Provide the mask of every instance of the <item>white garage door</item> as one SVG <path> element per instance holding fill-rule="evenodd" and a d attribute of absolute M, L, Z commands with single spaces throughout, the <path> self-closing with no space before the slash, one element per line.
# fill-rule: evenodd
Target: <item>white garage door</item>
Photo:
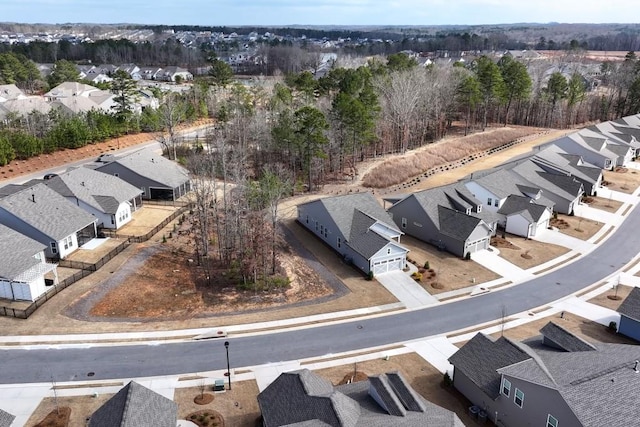
<path fill-rule="evenodd" d="M 473 253 L 480 250 L 487 249 L 489 246 L 489 242 L 490 242 L 489 238 L 485 238 L 472 242 L 470 242 L 467 247 L 464 255 L 466 255 L 466 253 Z"/>
<path fill-rule="evenodd" d="M 404 266 L 403 265 L 403 260 L 402 256 L 397 258 L 378 261 L 375 261 L 373 265 L 373 274 L 376 275 L 388 272 L 389 271 L 402 270 Z"/>

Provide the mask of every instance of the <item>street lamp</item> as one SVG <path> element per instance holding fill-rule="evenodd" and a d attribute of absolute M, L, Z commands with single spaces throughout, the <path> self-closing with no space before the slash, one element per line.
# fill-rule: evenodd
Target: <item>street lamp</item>
<path fill-rule="evenodd" d="M 228 377 L 228 389 L 231 390 L 231 381 L 230 372 L 229 353 L 229 342 L 225 340 L 224 345 L 226 350 L 227 370 L 226 376 Z"/>

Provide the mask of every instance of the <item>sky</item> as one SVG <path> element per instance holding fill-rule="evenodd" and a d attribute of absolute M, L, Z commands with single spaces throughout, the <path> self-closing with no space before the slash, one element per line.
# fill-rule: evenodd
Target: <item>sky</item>
<path fill-rule="evenodd" d="M 275 26 L 294 25 L 437 25 L 456 24 L 465 25 L 531 22 L 600 23 L 631 23 L 636 16 L 637 0 L 288 0 L 0 0 L 0 22 L 43 23 L 117 23 L 205 25 L 271 25 Z"/>

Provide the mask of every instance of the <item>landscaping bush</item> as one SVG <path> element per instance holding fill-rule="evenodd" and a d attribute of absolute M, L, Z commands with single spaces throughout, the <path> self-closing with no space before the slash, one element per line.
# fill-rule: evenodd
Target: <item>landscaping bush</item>
<path fill-rule="evenodd" d="M 610 332 L 617 333 L 617 322 L 613 321 L 611 321 L 608 326 L 608 329 Z"/>
<path fill-rule="evenodd" d="M 422 277 L 422 273 L 418 272 L 413 272 L 411 276 L 414 280 L 419 281 L 421 281 L 423 276 Z"/>
<path fill-rule="evenodd" d="M 425 269 L 429 270 L 430 268 L 430 266 L 429 261 L 425 261 L 424 266 Z"/>

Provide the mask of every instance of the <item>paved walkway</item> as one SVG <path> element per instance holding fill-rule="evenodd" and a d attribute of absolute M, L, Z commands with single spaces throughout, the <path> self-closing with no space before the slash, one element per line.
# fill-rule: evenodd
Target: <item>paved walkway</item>
<path fill-rule="evenodd" d="M 458 349 L 448 338 L 443 336 L 444 337 L 437 337 L 405 344 L 405 346 L 411 349 L 432 365 L 442 373 L 448 372 L 451 378 L 453 377 L 453 366 L 448 362 L 448 358 L 452 356 Z"/>
<path fill-rule="evenodd" d="M 500 251 L 496 248 L 490 245 L 490 249 L 478 251 L 471 254 L 471 258 L 477 263 L 501 276 L 511 282 L 516 283 L 524 281 L 533 278 L 533 274 L 507 261 L 499 256 Z"/>
<path fill-rule="evenodd" d="M 431 295 L 406 273 L 402 271 L 392 271 L 375 276 L 377 280 L 402 303 L 409 309 L 424 307 L 438 303 L 438 299 Z"/>
<path fill-rule="evenodd" d="M 611 321 L 613 321 L 619 324 L 620 320 L 620 315 L 616 311 L 597 305 L 585 301 L 574 296 L 563 300 L 551 306 L 554 308 L 560 310 L 567 311 L 578 316 L 588 319 L 606 326 L 608 326 Z"/>
<path fill-rule="evenodd" d="M 613 224 L 620 220 L 620 215 L 605 211 L 601 209 L 593 208 L 586 204 L 578 204 L 574 209 L 576 216 L 583 218 L 589 219 L 600 223 L 607 224 Z"/>
<path fill-rule="evenodd" d="M 287 362 L 274 363 L 263 365 L 254 369 L 255 377 L 260 393 L 277 378 L 281 373 L 293 371 L 301 369 L 299 361 L 291 361 Z"/>

